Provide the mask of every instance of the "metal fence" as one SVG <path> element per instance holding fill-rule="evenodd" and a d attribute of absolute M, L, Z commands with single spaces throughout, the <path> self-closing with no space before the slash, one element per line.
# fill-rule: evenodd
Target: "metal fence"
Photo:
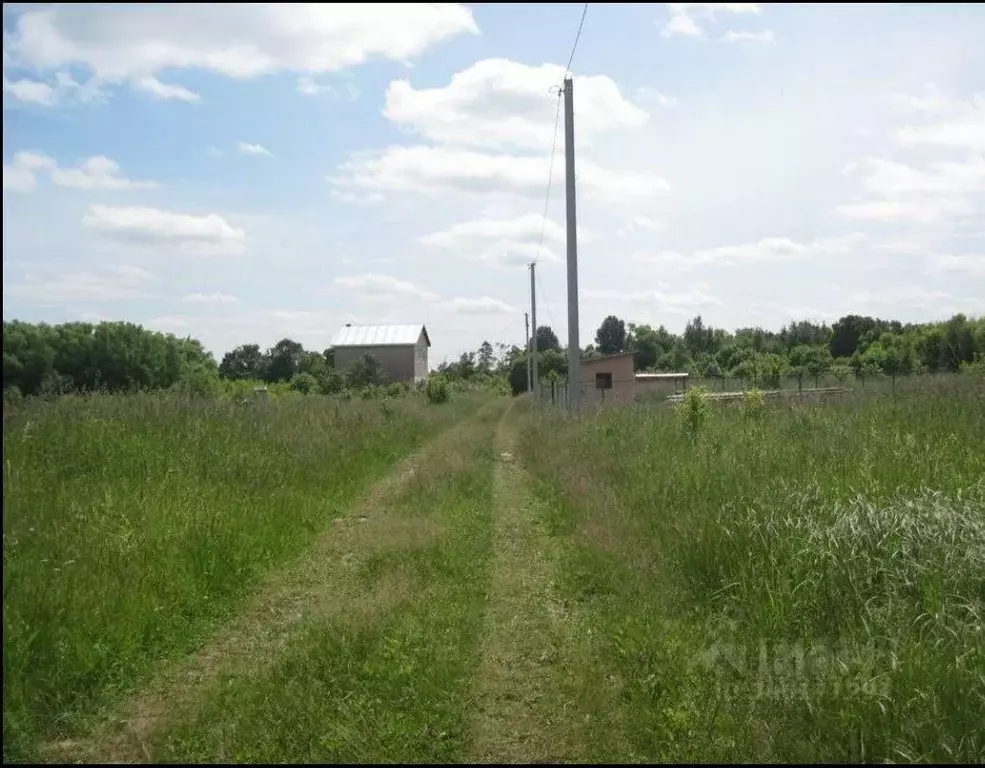
<path fill-rule="evenodd" d="M 592 408 L 618 402 L 625 402 L 627 385 L 631 393 L 630 402 L 658 402 L 675 399 L 689 389 L 700 385 L 714 395 L 745 392 L 755 388 L 766 393 L 788 395 L 837 392 L 845 389 L 859 391 L 908 390 L 925 385 L 939 386 L 941 377 L 952 378 L 954 374 L 913 374 L 895 379 L 883 375 L 873 376 L 836 376 L 830 372 L 815 377 L 806 374 L 777 377 L 689 377 L 681 381 L 664 380 L 658 385 L 643 383 L 636 379 L 612 381 L 612 390 L 598 390 L 593 382 L 581 382 L 581 400 L 584 407 Z M 539 402 L 568 409 L 569 384 L 565 380 L 545 381 L 540 386 Z"/>

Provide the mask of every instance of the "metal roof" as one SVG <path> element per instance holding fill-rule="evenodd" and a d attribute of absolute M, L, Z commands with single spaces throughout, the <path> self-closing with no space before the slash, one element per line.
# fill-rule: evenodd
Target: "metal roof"
<path fill-rule="evenodd" d="M 342 327 L 332 340 L 331 347 L 363 347 L 415 345 L 423 331 L 426 343 L 430 348 L 430 342 L 426 329 L 423 325 L 393 325 L 371 326 L 347 325 Z"/>
<path fill-rule="evenodd" d="M 639 380 L 666 379 L 676 379 L 689 378 L 689 374 L 685 372 L 669 373 L 654 373 L 643 372 L 635 374 L 635 378 Z"/>

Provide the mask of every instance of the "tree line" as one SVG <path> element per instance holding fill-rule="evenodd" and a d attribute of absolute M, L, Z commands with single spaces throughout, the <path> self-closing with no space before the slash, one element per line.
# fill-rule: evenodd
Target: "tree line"
<path fill-rule="evenodd" d="M 748 379 L 767 387 L 790 375 L 899 376 L 917 372 L 952 372 L 985 367 L 985 318 L 971 319 L 960 313 L 941 323 L 909 324 L 852 314 L 830 325 L 805 321 L 788 323 L 777 332 L 754 327 L 731 331 L 706 325 L 699 314 L 690 320 L 681 334 L 670 333 L 665 327 L 630 323 L 614 315 L 607 316 L 582 354 L 587 357 L 632 352 L 636 371 L 686 372 L 697 377 L 730 377 Z M 3 321 L 3 383 L 5 396 L 54 394 L 93 391 L 114 392 L 174 388 L 205 392 L 217 389 L 224 382 L 260 383 L 325 394 L 388 385 L 379 361 L 369 354 L 344 371 L 335 370 L 333 349 L 308 350 L 288 337 L 263 350 L 259 344 L 244 344 L 224 354 L 218 363 L 198 340 L 155 332 L 127 322 L 36 324 L 16 321 Z M 520 346 L 484 341 L 476 351 L 464 353 L 455 361 L 438 365 L 437 372 L 454 381 L 476 386 L 508 386 L 516 394 L 527 390 L 527 351 Z M 567 354 L 549 325 L 535 329 L 539 375 L 543 381 L 564 380 L 567 375 Z"/>
<path fill-rule="evenodd" d="M 894 378 L 914 373 L 956 372 L 971 368 L 985 369 L 985 318 L 973 319 L 958 313 L 946 321 L 909 325 L 897 321 L 850 314 L 831 324 L 800 321 L 784 325 L 778 332 L 756 327 L 739 328 L 733 332 L 705 324 L 700 314 L 690 319 L 681 334 L 670 333 L 665 327 L 631 323 L 614 315 L 604 318 L 591 343 L 582 350 L 583 358 L 631 352 L 637 372 L 684 372 L 699 378 L 729 377 L 750 381 L 762 386 L 777 386 L 782 378 L 792 376 L 818 377 L 831 372 L 841 380 L 853 375 L 862 378 L 884 375 Z M 503 354 L 489 365 L 482 353 L 467 353 L 445 368 L 450 377 L 483 375 L 483 370 L 506 377 L 514 394 L 527 391 L 527 352 L 518 346 L 499 345 Z M 567 354 L 549 325 L 536 328 L 539 378 L 547 382 L 567 379 Z"/>
<path fill-rule="evenodd" d="M 345 372 L 335 371 L 333 350 L 311 351 L 291 339 L 283 339 L 264 351 L 258 344 L 242 345 L 226 353 L 219 363 L 197 340 L 156 332 L 128 322 L 36 324 L 16 321 L 3 321 L 3 383 L 5 398 L 102 391 L 111 392 L 170 389 L 180 389 L 195 393 L 216 392 L 226 383 L 284 385 L 299 392 L 333 394 L 347 389 L 364 389 L 388 384 L 379 361 L 369 354 L 358 360 Z"/>

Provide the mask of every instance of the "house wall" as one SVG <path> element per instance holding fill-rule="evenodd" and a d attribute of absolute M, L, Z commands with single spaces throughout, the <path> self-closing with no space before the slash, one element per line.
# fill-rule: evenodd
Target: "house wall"
<path fill-rule="evenodd" d="M 344 371 L 354 362 L 366 354 L 371 354 L 379 360 L 387 377 L 387 381 L 414 382 L 417 368 L 416 353 L 417 345 L 386 346 L 341 347 L 335 348 L 335 366 L 337 370 Z"/>
<path fill-rule="evenodd" d="M 593 358 L 583 359 L 580 364 L 581 390 L 581 401 L 587 405 L 629 404 L 635 400 L 635 383 L 632 354 L 604 358 Z M 612 388 L 607 390 L 596 389 L 596 373 L 610 372 L 612 376 Z"/>

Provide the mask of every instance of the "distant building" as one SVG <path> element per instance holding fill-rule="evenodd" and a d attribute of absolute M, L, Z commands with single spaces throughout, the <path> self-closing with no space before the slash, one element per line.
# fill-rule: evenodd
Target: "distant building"
<path fill-rule="evenodd" d="M 633 352 L 586 358 L 580 360 L 581 400 L 585 405 L 618 404 L 631 404 L 635 398 L 635 385 Z"/>
<path fill-rule="evenodd" d="M 652 394 L 660 393 L 677 394 L 687 390 L 689 374 L 685 372 L 649 373 L 640 372 L 635 375 L 636 386 L 638 395 Z"/>
<path fill-rule="evenodd" d="M 424 379 L 428 374 L 428 349 L 431 344 L 425 325 L 415 325 L 361 326 L 346 324 L 335 336 L 332 342 L 336 370 L 344 371 L 354 362 L 368 353 L 379 360 L 389 381 L 412 382 Z"/>

